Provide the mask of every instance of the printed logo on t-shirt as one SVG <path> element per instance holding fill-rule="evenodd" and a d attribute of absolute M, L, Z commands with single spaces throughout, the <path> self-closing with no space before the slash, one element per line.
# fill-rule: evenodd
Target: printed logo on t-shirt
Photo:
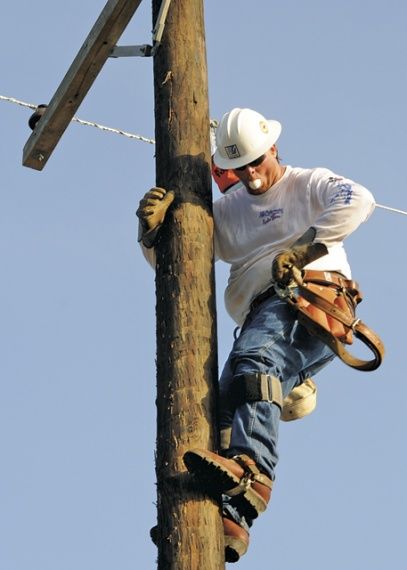
<path fill-rule="evenodd" d="M 283 209 L 281 208 L 277 208 L 279 209 L 272 209 L 264 210 L 259 213 L 259 217 L 262 221 L 263 225 L 275 220 L 281 218 L 281 217 L 283 213 Z"/>
<path fill-rule="evenodd" d="M 342 178 L 329 177 L 328 182 L 335 183 L 334 189 L 334 193 L 331 198 L 330 204 L 341 203 L 345 205 L 349 205 L 351 203 L 353 194 L 353 189 L 352 184 L 346 182 L 341 182 Z"/>

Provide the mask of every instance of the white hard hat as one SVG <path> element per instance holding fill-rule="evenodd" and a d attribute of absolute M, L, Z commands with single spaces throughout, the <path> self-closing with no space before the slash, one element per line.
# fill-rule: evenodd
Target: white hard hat
<path fill-rule="evenodd" d="M 217 148 L 214 157 L 214 162 L 219 168 L 230 169 L 238 168 L 253 161 L 259 157 L 274 145 L 278 139 L 281 132 L 281 125 L 278 121 L 265 119 L 261 114 L 253 110 L 246 108 L 235 108 L 224 115 L 216 132 L 216 144 Z"/>

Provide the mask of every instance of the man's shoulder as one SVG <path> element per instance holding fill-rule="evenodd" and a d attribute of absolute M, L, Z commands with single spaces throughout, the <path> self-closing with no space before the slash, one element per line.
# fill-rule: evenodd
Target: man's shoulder
<path fill-rule="evenodd" d="M 300 167 L 292 167 L 290 170 L 290 174 L 295 177 L 299 177 L 310 178 L 314 177 L 317 178 L 331 177 L 335 175 L 331 170 L 325 167 L 321 167 L 312 167 L 308 168 Z"/>
<path fill-rule="evenodd" d="M 322 183 L 323 184 L 342 179 L 342 178 L 326 167 L 314 167 L 310 168 L 294 167 L 290 169 L 289 178 L 295 187 L 313 187 L 318 186 Z"/>

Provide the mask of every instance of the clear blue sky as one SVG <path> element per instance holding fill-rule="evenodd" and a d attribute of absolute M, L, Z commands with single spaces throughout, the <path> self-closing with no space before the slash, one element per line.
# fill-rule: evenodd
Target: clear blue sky
<path fill-rule="evenodd" d="M 157 554 L 147 535 L 155 520 L 155 363 L 154 273 L 138 251 L 135 213 L 140 197 L 155 182 L 153 146 L 72 123 L 42 173 L 21 167 L 22 149 L 29 134 L 27 109 L 0 101 L 0 211 L 1 307 L 0 330 L 0 570 L 115 570 L 154 569 Z M 377 570 L 405 568 L 406 450 L 405 305 L 403 301 L 407 217 L 379 210 L 346 243 L 354 274 L 366 296 L 359 315 L 382 336 L 388 351 L 383 367 L 371 374 L 356 372 L 337 362 L 318 377 L 319 403 L 315 414 L 301 421 L 281 425 L 280 458 L 274 495 L 267 512 L 255 524 L 250 551 L 236 568 L 247 570 L 255 567 L 314 570 Z M 285 163 L 297 166 L 324 166 L 367 185 L 379 203 L 407 210 L 406 185 L 403 173 L 406 162 L 406 2 L 399 0 L 383 2 L 362 0 L 214 1 L 206 2 L 206 14 L 211 116 L 217 118 L 234 106 L 248 106 L 283 122 L 279 151 Z M 0 94 L 35 103 L 48 103 L 105 3 L 101 0 L 62 2 L 24 0 L 3 5 L 0 29 Z M 127 58 L 108 62 L 79 110 L 80 117 L 151 137 L 154 133 L 152 60 Z M 220 367 L 231 346 L 233 324 L 223 309 L 223 294 L 228 268 L 217 266 Z M 151 4 L 145 0 L 119 43 L 136 44 L 150 42 Z"/>

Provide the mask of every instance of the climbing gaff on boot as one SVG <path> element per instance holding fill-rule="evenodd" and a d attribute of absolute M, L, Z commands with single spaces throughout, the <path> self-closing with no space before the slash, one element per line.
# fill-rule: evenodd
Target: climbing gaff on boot
<path fill-rule="evenodd" d="M 188 471 L 196 476 L 201 482 L 203 488 L 209 493 L 219 497 L 222 493 L 234 497 L 234 503 L 240 514 L 249 520 L 255 519 L 260 514 L 265 511 L 271 495 L 272 483 L 271 479 L 259 470 L 254 460 L 246 455 L 237 455 L 229 459 L 207 450 L 199 449 L 193 449 L 186 452 L 183 458 Z"/>

